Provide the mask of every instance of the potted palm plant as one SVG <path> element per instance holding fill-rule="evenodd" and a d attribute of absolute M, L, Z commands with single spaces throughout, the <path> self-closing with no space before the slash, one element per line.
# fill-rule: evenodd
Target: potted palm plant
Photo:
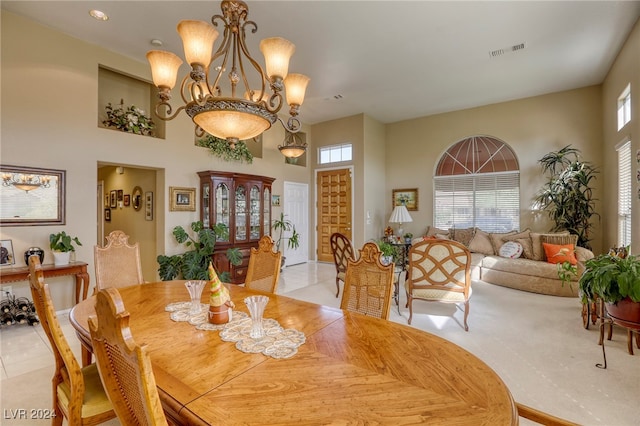
<path fill-rule="evenodd" d="M 281 251 L 281 244 L 284 240 L 288 240 L 287 245 L 289 249 L 297 249 L 299 246 L 300 240 L 300 234 L 296 230 L 295 225 L 290 221 L 286 219 L 284 213 L 281 212 L 280 217 L 273 221 L 272 228 L 278 235 L 277 239 L 275 239 L 276 249 L 277 251 Z M 283 253 L 281 261 L 281 269 L 283 265 L 284 267 L 285 259 L 284 253 Z M 287 231 L 291 231 L 291 235 L 288 237 L 284 237 L 284 232 L 289 232 Z"/>
<path fill-rule="evenodd" d="M 631 255 L 622 257 L 606 254 L 602 254 L 585 262 L 585 271 L 579 281 L 579 287 L 581 291 L 583 304 L 598 298 L 602 299 L 610 316 L 621 324 L 634 328 L 640 328 L 640 257 Z"/>
<path fill-rule="evenodd" d="M 58 233 L 53 233 L 49 235 L 50 248 L 53 252 L 54 260 L 54 265 L 64 265 L 69 264 L 71 252 L 75 252 L 74 243 L 81 247 L 82 245 L 78 238 L 67 235 L 65 231 L 62 231 Z"/>

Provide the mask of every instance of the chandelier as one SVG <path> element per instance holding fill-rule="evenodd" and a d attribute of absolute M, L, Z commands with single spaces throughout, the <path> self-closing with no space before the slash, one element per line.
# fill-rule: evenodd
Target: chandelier
<path fill-rule="evenodd" d="M 301 126 L 297 116 L 303 102 L 309 78 L 301 74 L 288 74 L 289 61 L 295 50 L 295 45 L 280 37 L 268 38 L 260 41 L 260 49 L 265 58 L 265 70 L 250 54 L 246 44 L 245 28 L 254 33 L 258 30 L 255 22 L 247 20 L 249 6 L 243 1 L 228 1 L 221 1 L 222 15 L 213 15 L 211 23 L 186 19 L 178 23 L 177 30 L 183 42 L 185 59 L 192 70 L 184 77 L 180 86 L 180 95 L 184 104 L 175 111 L 169 102 L 182 60 L 174 53 L 156 50 L 149 51 L 146 55 L 151 67 L 153 81 L 159 90 L 159 101 L 155 106 L 156 115 L 163 120 L 173 120 L 183 109 L 196 125 L 195 132 L 200 138 L 206 132 L 216 137 L 227 140 L 232 149 L 238 141 L 254 138 L 268 129 L 278 120 L 289 133 L 297 133 Z M 283 91 L 285 91 L 290 116 L 285 123 L 277 114 L 283 106 Z M 217 26 L 224 23 L 223 40 L 213 55 L 213 45 L 218 35 Z"/>
<path fill-rule="evenodd" d="M 50 181 L 50 177 L 37 175 L 29 175 L 17 173 L 4 173 L 2 176 L 2 185 L 8 187 L 13 186 L 18 189 L 23 190 L 26 192 L 40 188 L 49 188 L 51 184 Z"/>
<path fill-rule="evenodd" d="M 305 153 L 307 145 L 303 142 L 298 134 L 287 131 L 285 131 L 285 137 L 284 144 L 277 147 L 283 155 L 288 158 L 296 158 L 301 156 Z"/>

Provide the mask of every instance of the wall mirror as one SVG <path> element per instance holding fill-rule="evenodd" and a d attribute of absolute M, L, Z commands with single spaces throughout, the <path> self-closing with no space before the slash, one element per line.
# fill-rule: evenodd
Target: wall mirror
<path fill-rule="evenodd" d="M 131 196 L 131 203 L 135 211 L 139 211 L 141 209 L 142 205 L 142 197 L 143 193 L 141 187 L 137 186 L 133 189 Z"/>
<path fill-rule="evenodd" d="M 7 226 L 38 225 L 65 225 L 65 170 L 60 170 L 0 165 L 0 174 L 2 181 L 0 188 L 0 224 Z"/>

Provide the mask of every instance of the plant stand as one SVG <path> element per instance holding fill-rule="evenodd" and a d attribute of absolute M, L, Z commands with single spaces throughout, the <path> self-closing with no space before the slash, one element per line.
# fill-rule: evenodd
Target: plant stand
<path fill-rule="evenodd" d="M 636 345 L 640 350 L 640 321 L 637 317 L 629 319 L 629 318 L 619 316 L 617 311 L 620 309 L 614 305 L 608 305 L 613 312 L 613 314 L 609 313 L 605 306 L 603 301 L 598 299 L 599 311 L 604 314 L 600 318 L 600 333 L 599 344 L 602 345 L 603 359 L 603 363 L 596 364 L 596 367 L 606 369 L 607 365 L 604 341 L 604 329 L 607 324 L 609 328 L 607 340 L 611 340 L 612 336 L 612 326 L 615 324 L 627 329 L 627 348 L 630 355 L 634 355 L 633 342 L 633 335 L 635 334 Z M 628 302 L 632 304 L 635 302 Z M 620 304 L 625 301 L 621 301 Z M 615 306 L 615 312 L 613 309 Z"/>

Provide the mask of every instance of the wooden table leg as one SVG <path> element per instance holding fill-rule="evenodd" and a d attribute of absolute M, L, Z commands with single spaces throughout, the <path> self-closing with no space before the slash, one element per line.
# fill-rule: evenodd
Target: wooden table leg
<path fill-rule="evenodd" d="M 89 285 L 89 274 L 85 272 L 82 272 L 77 274 L 76 275 L 75 302 L 76 304 L 80 302 L 80 300 L 84 300 L 87 298 Z M 82 286 L 82 299 L 80 299 L 81 288 Z"/>

